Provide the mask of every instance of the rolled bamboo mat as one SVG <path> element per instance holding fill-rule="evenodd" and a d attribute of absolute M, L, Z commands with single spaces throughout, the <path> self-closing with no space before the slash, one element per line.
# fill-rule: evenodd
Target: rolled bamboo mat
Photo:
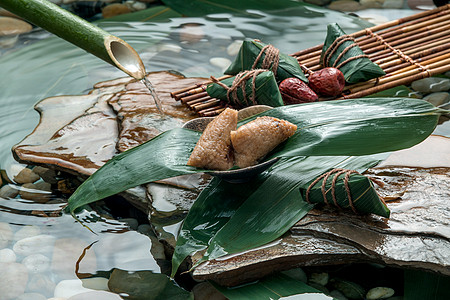
<path fill-rule="evenodd" d="M 441 7 L 375 26 L 350 34 L 359 46 L 370 59 L 384 70 L 386 75 L 368 81 L 346 86 L 342 94 L 338 99 L 359 98 L 401 85 L 406 85 L 416 80 L 450 71 L 450 3 Z M 206 86 L 212 82 L 204 82 L 204 84 L 171 93 L 171 97 L 181 101 L 201 116 L 213 116 L 221 112 L 227 104 L 217 99 L 209 97 L 206 92 Z M 323 45 L 317 46 L 299 51 L 290 55 L 296 58 L 303 70 L 313 72 L 321 69 L 320 58 Z M 230 77 L 224 75 L 220 80 Z"/>

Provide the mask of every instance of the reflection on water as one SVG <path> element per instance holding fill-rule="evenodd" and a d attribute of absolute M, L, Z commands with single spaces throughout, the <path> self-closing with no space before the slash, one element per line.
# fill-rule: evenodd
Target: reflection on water
<path fill-rule="evenodd" d="M 130 223 L 113 220 L 110 215 L 86 211 L 79 216 L 92 231 L 86 230 L 70 216 L 62 212 L 66 200 L 46 190 L 12 184 L 3 186 L 4 193 L 0 200 L 0 270 L 0 283 L 6 275 L 15 279 L 11 288 L 0 284 L 0 295 L 10 295 L 12 299 L 24 292 L 41 294 L 44 300 L 49 297 L 61 297 L 68 298 L 72 295 L 93 290 L 109 290 L 125 294 L 130 293 L 121 283 L 128 283 L 131 275 L 144 280 L 154 279 L 161 293 L 169 286 L 176 287 L 163 275 L 168 269 L 163 247 L 157 240 L 148 224 L 139 226 L 137 230 L 130 230 Z M 325 24 L 337 21 L 347 33 L 356 31 L 369 24 L 347 15 L 318 8 L 303 7 L 268 14 L 260 11 L 250 11 L 246 17 L 226 14 L 216 14 L 201 18 L 177 18 L 159 23 L 131 22 L 126 23 L 102 22 L 102 27 L 125 40 L 139 52 L 147 71 L 176 70 L 187 76 L 220 76 L 227 64 L 233 60 L 243 39 L 256 38 L 275 45 L 287 54 L 322 43 L 325 36 Z M 13 160 L 10 148 L 30 133 L 37 124 L 39 116 L 33 109 L 34 105 L 44 98 L 52 96 L 85 94 L 95 83 L 123 76 L 123 72 L 62 40 L 54 37 L 0 56 L 0 104 L 0 169 L 5 169 L 11 179 L 22 169 Z M 165 193 L 171 192 L 155 184 L 149 187 L 149 193 L 158 195 L 154 215 L 162 218 L 167 213 L 177 211 L 182 215 L 187 210 L 176 203 L 167 202 Z M 180 225 L 180 218 L 176 218 L 167 223 L 155 224 L 156 230 L 168 234 L 173 242 Z M 108 279 L 114 275 L 115 286 L 108 286 Z M 32 197 L 27 197 L 25 192 L 31 192 Z"/>

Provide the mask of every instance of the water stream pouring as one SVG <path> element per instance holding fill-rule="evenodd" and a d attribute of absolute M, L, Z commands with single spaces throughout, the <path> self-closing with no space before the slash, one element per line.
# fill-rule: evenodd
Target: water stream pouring
<path fill-rule="evenodd" d="M 146 73 L 144 65 L 138 54 L 128 43 L 96 26 L 73 14 L 46 0 L 0 0 L 0 6 L 13 13 L 38 26 L 83 49 L 118 68 L 134 78 L 142 81 L 149 90 L 155 101 L 158 111 L 163 115 L 161 102 L 154 90 L 153 86 L 145 77 Z"/>

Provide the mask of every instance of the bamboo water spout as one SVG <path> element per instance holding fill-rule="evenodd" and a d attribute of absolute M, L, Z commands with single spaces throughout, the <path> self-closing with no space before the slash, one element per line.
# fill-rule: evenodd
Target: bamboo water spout
<path fill-rule="evenodd" d="M 121 39 L 103 30 L 96 26 L 73 14 L 46 0 L 0 0 L 0 6 L 38 26 L 81 48 L 118 68 L 127 74 L 137 79 L 143 79 L 146 73 L 145 68 L 137 52 L 131 46 Z"/>

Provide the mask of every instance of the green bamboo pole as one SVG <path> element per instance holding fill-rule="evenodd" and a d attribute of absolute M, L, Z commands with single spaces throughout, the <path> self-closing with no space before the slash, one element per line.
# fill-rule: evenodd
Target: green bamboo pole
<path fill-rule="evenodd" d="M 0 6 L 34 24 L 68 41 L 120 69 L 129 75 L 137 79 L 143 79 L 146 72 L 143 64 L 138 54 L 131 46 L 121 39 L 112 35 L 96 26 L 73 14 L 46 0 L 0 0 Z"/>

